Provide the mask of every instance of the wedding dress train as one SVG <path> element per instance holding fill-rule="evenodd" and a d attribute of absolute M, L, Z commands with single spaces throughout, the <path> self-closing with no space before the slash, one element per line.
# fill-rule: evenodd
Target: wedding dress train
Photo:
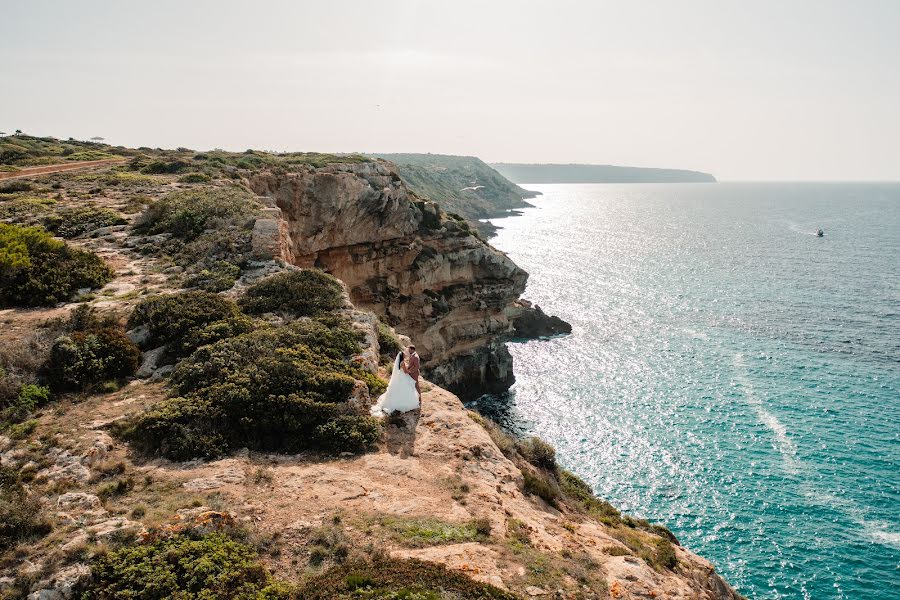
<path fill-rule="evenodd" d="M 398 353 L 395 359 L 391 376 L 387 389 L 379 398 L 377 403 L 371 407 L 372 416 L 380 416 L 397 412 L 405 412 L 419 408 L 419 399 L 414 380 L 400 368 L 402 353 Z"/>

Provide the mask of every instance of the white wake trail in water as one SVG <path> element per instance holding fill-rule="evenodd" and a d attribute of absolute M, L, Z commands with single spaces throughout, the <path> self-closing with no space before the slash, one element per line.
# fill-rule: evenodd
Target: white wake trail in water
<path fill-rule="evenodd" d="M 802 467 L 796 457 L 797 447 L 787 434 L 787 429 L 774 414 L 768 411 L 763 402 L 756 396 L 753 384 L 748 378 L 746 366 L 743 359 L 743 354 L 737 353 L 734 358 L 735 378 L 750 405 L 755 411 L 760 421 L 773 432 L 775 442 L 775 446 L 782 455 L 786 471 L 792 475 L 798 475 Z"/>
<path fill-rule="evenodd" d="M 760 421 L 773 432 L 775 440 L 775 446 L 782 455 L 786 471 L 792 475 L 799 475 L 807 469 L 803 462 L 797 458 L 797 446 L 788 436 L 787 429 L 776 416 L 767 410 L 763 402 L 756 396 L 753 384 L 749 379 L 742 352 L 734 356 L 735 378 L 750 406 L 754 408 Z M 896 547 L 900 547 L 900 532 L 888 530 L 889 524 L 867 520 L 863 510 L 853 501 L 817 489 L 804 478 L 800 485 L 802 493 L 816 503 L 842 512 L 852 521 L 859 525 L 866 537 L 880 544 Z"/>

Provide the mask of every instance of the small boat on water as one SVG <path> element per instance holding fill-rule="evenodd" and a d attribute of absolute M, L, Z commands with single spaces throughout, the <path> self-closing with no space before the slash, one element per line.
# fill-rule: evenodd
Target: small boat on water
<path fill-rule="evenodd" d="M 820 228 L 818 228 L 815 233 L 816 236 L 819 237 L 823 237 L 824 235 L 824 230 Z"/>

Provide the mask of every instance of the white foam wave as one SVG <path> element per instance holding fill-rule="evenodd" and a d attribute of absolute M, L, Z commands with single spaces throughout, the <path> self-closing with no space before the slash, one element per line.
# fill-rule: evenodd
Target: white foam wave
<path fill-rule="evenodd" d="M 743 391 L 748 402 L 754 409 L 759 419 L 773 434 L 775 441 L 775 445 L 783 458 L 785 469 L 794 476 L 800 472 L 801 466 L 796 457 L 797 451 L 796 445 L 788 435 L 787 429 L 784 425 L 775 415 L 768 411 L 762 401 L 756 396 L 753 385 L 746 374 L 746 367 L 741 353 L 736 353 L 733 363 L 736 369 L 735 378 Z"/>

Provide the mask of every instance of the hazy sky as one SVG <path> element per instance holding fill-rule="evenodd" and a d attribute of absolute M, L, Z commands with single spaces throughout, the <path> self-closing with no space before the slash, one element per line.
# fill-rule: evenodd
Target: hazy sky
<path fill-rule="evenodd" d="M 331 151 L 429 152 L 476 155 L 488 161 L 601 163 L 699 169 L 725 180 L 900 179 L 900 0 L 812 1 L 502 1 L 188 1 L 0 1 L 0 130 L 68 137 L 102 136 L 112 143 L 132 146 Z"/>

